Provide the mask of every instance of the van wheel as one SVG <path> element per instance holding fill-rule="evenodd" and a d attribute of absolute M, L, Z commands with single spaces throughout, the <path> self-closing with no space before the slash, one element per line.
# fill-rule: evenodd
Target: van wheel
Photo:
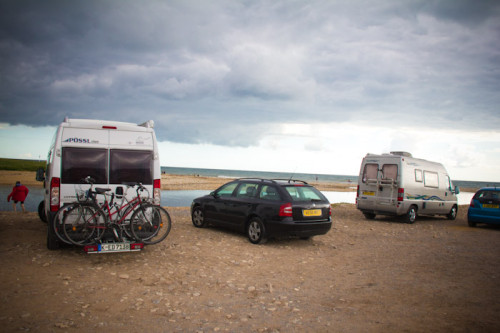
<path fill-rule="evenodd" d="M 57 250 L 60 248 L 60 244 L 58 238 L 55 233 L 52 227 L 50 226 L 54 223 L 48 223 L 47 234 L 47 248 L 50 250 Z"/>
<path fill-rule="evenodd" d="M 376 214 L 372 213 L 363 213 L 366 219 L 373 220 L 376 216 Z"/>
<path fill-rule="evenodd" d="M 45 207 L 44 200 L 43 200 L 39 203 L 38 208 L 38 213 L 39 217 L 43 222 L 47 223 L 47 218 L 45 212 Z"/>
<path fill-rule="evenodd" d="M 457 206 L 453 206 L 448 215 L 447 216 L 448 219 L 451 220 L 455 220 L 457 216 L 458 210 Z"/>
<path fill-rule="evenodd" d="M 415 221 L 417 217 L 417 207 L 413 205 L 409 208 L 409 209 L 407 213 L 406 214 L 405 218 L 405 222 L 409 224 L 413 224 Z"/>

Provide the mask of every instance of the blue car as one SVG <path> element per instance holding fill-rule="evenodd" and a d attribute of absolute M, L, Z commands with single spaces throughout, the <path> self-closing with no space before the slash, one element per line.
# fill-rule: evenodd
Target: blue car
<path fill-rule="evenodd" d="M 500 225 L 500 188 L 483 188 L 477 191 L 472 199 L 469 207 L 467 216 L 468 220 L 468 225 L 471 227 L 475 227 L 477 223 L 495 224 Z"/>

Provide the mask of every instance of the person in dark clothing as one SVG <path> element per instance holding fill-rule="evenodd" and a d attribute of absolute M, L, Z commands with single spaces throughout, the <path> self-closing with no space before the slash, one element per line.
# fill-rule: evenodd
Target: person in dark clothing
<path fill-rule="evenodd" d="M 7 201 L 10 202 L 11 197 L 13 200 L 12 206 L 14 211 L 17 211 L 16 206 L 17 203 L 20 202 L 21 206 L 23 212 L 26 212 L 24 204 L 24 202 L 29 192 L 28 188 L 20 183 L 20 181 L 17 181 L 15 186 L 13 187 L 12 191 L 8 196 Z"/>

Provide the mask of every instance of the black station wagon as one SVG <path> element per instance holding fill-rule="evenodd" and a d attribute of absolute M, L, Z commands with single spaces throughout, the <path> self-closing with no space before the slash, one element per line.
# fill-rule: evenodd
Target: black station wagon
<path fill-rule="evenodd" d="M 245 233 L 253 244 L 263 243 L 269 238 L 291 236 L 303 238 L 308 238 L 312 236 L 325 234 L 331 229 L 331 205 L 324 195 L 317 189 L 303 181 L 291 180 L 242 179 L 237 179 L 222 186 L 208 195 L 194 199 L 191 208 L 192 223 L 196 227 L 201 228 L 211 224 L 232 228 Z"/>

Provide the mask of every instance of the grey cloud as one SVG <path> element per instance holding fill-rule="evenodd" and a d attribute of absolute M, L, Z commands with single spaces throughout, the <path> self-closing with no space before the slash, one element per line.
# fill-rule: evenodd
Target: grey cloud
<path fill-rule="evenodd" d="M 297 1 L 291 5 L 288 1 L 215 2 L 189 1 L 77 1 L 1 1 L 0 9 L 0 122 L 38 126 L 57 124 L 64 116 L 109 119 L 137 122 L 155 119 L 160 139 L 181 142 L 244 146 L 253 145 L 274 126 L 287 122 L 362 121 L 424 124 L 430 126 L 497 128 L 500 123 L 498 114 L 500 79 L 499 70 L 499 6 L 493 1 L 479 1 L 474 9 L 469 1 L 459 1 L 455 7 L 448 1 L 416 1 L 407 2 Z"/>

